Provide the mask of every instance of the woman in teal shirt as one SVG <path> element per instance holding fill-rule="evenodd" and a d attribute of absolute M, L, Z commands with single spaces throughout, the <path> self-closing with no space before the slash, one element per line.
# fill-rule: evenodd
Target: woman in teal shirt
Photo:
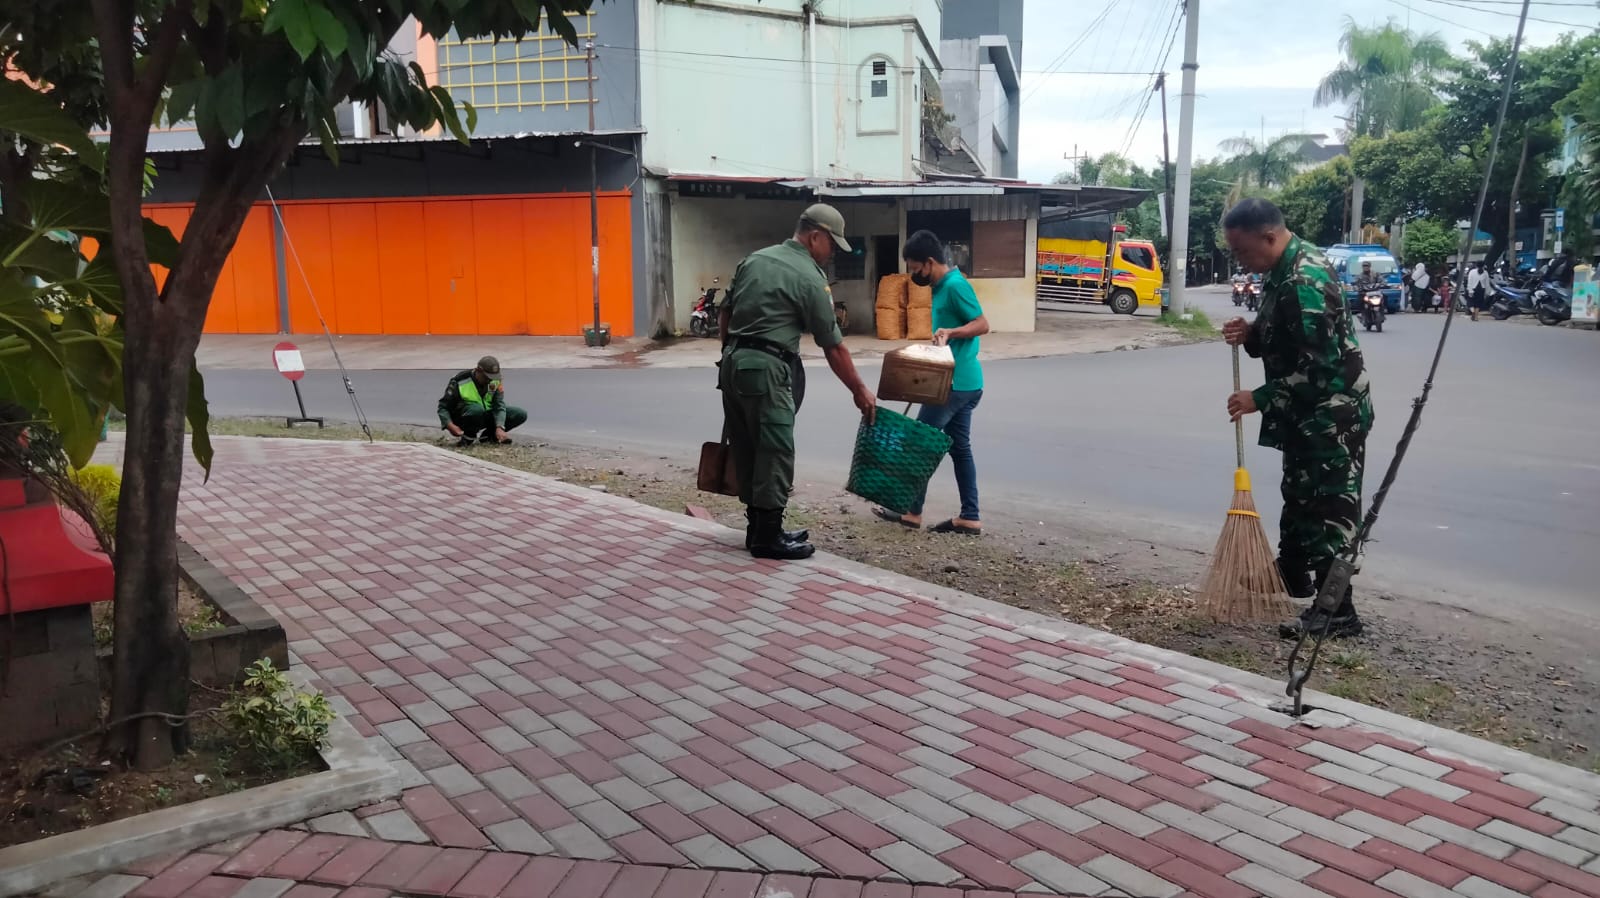
<path fill-rule="evenodd" d="M 920 286 L 931 286 L 935 345 L 949 345 L 956 363 L 948 401 L 941 406 L 923 405 L 918 416 L 919 421 L 944 431 L 952 440 L 950 452 L 961 502 L 960 515 L 930 528 L 932 532 L 978 535 L 982 533 L 976 468 L 970 441 L 972 415 L 983 394 L 983 374 L 978 358 L 980 337 L 991 330 L 974 290 L 959 269 L 948 265 L 945 247 L 934 233 L 924 230 L 911 234 L 902 252 L 911 279 Z M 924 495 L 905 516 L 880 508 L 873 510 L 877 517 L 912 528 L 921 528 Z"/>

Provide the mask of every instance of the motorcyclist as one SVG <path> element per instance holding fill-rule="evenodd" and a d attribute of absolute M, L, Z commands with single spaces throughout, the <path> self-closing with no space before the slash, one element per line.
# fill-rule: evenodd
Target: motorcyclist
<path fill-rule="evenodd" d="M 1360 274 L 1356 278 L 1353 285 L 1354 297 L 1350 303 L 1351 311 L 1359 314 L 1361 307 L 1361 303 L 1366 293 L 1371 292 L 1382 292 L 1386 285 L 1383 279 L 1374 273 L 1371 261 L 1362 261 Z"/>

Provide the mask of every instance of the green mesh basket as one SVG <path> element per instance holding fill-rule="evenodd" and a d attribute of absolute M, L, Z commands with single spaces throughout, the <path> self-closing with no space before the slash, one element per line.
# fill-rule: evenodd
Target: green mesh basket
<path fill-rule="evenodd" d="M 877 504 L 890 511 L 903 514 L 911 510 L 951 446 L 951 440 L 944 432 L 906 416 L 880 407 L 872 424 L 863 421 L 858 431 L 846 491 Z"/>

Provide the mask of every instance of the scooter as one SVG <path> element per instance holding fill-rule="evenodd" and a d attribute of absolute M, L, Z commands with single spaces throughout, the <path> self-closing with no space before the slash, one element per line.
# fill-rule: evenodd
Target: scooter
<path fill-rule="evenodd" d="M 1251 281 L 1248 286 L 1246 301 L 1246 309 L 1251 312 L 1257 311 L 1259 307 L 1262 293 L 1262 286 L 1260 282 Z"/>
<path fill-rule="evenodd" d="M 1367 331 L 1376 331 L 1381 333 L 1386 315 L 1382 291 L 1373 291 L 1363 294 L 1360 312 L 1361 322 Z"/>
<path fill-rule="evenodd" d="M 1535 314 L 1536 310 L 1533 298 L 1534 290 L 1515 287 L 1503 282 L 1497 282 L 1492 285 L 1495 297 L 1490 307 L 1490 314 L 1496 320 L 1502 321 L 1520 315 Z"/>
<path fill-rule="evenodd" d="M 1247 284 L 1244 280 L 1235 280 L 1232 284 L 1232 302 L 1237 307 L 1243 305 L 1249 293 L 1249 288 Z"/>
<path fill-rule="evenodd" d="M 1571 296 L 1564 288 L 1552 283 L 1547 283 L 1535 290 L 1531 298 L 1534 305 L 1534 313 L 1538 321 L 1544 326 L 1554 326 L 1571 319 Z"/>
<path fill-rule="evenodd" d="M 689 329 L 693 336 L 705 338 L 712 337 L 717 333 L 719 308 L 716 301 L 719 290 L 717 286 L 703 289 L 691 312 Z M 713 286 L 720 283 L 720 278 L 713 278 Z"/>

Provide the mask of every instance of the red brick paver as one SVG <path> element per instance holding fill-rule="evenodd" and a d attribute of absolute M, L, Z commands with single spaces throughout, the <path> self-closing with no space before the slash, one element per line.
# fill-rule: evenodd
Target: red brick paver
<path fill-rule="evenodd" d="M 211 480 L 185 482 L 183 536 L 283 621 L 298 660 L 398 764 L 409 784 L 401 802 L 353 818 L 375 836 L 428 840 L 403 846 L 340 835 L 269 832 L 227 857 L 202 853 L 141 870 L 151 896 L 221 878 L 293 877 L 304 894 L 411 894 L 553 898 L 779 898 L 852 898 L 968 898 L 1017 892 L 1128 896 L 1379 895 L 1491 894 L 1600 895 L 1600 793 L 1591 777 L 1514 774 L 1360 724 L 1301 726 L 1266 709 L 1267 700 L 1062 627 L 1007 624 L 977 603 L 957 608 L 858 580 L 827 565 L 754 563 L 718 532 L 566 486 L 494 469 L 425 447 L 223 441 Z"/>

